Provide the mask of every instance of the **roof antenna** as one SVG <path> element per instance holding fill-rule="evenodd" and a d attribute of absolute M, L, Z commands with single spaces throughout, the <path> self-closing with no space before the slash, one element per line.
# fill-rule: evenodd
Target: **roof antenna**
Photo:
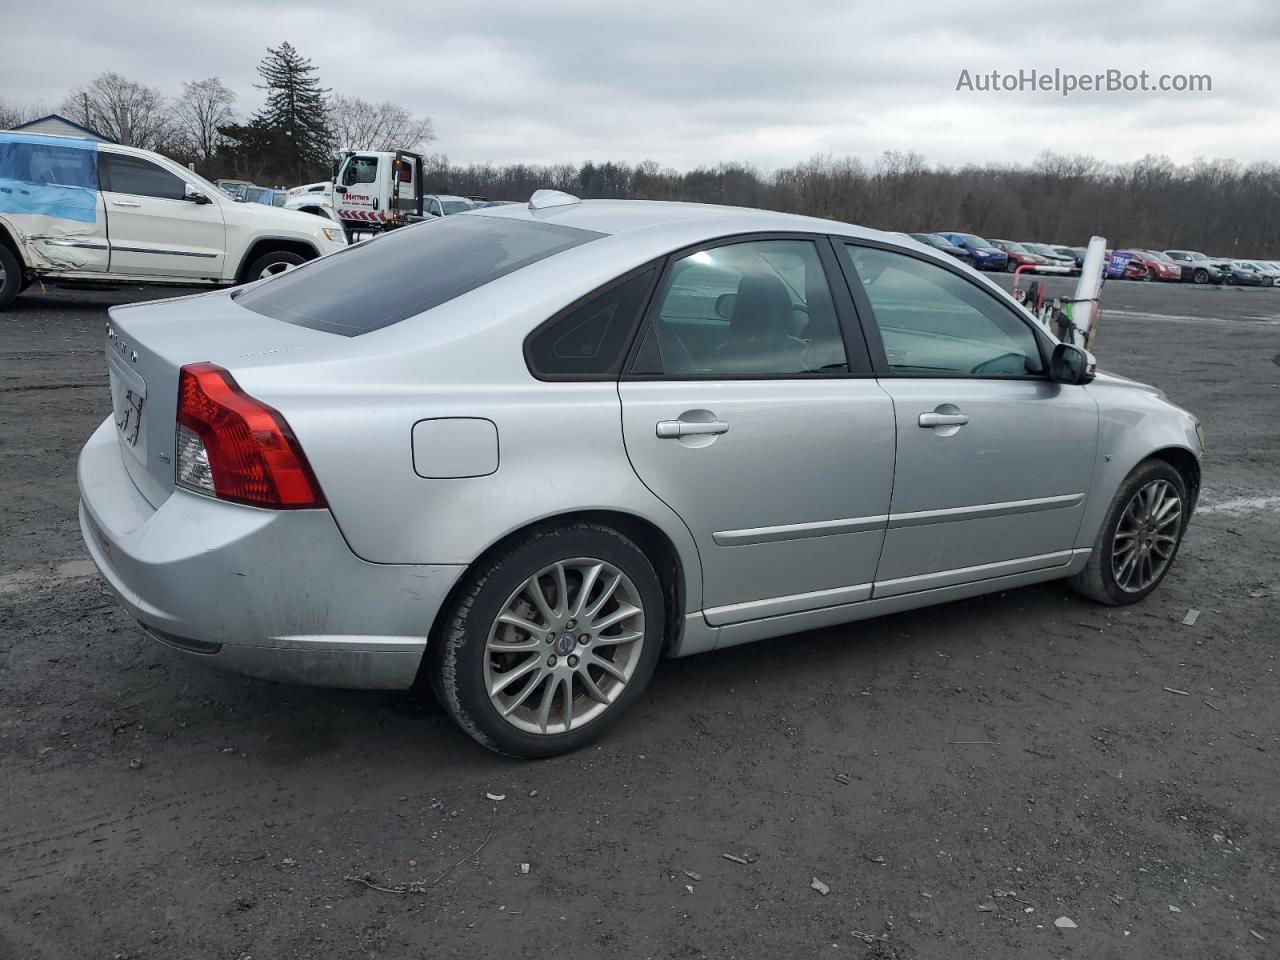
<path fill-rule="evenodd" d="M 546 189 L 538 189 L 532 195 L 528 204 L 529 210 L 537 210 L 561 206 L 567 206 L 580 203 L 581 199 L 562 191 Z"/>

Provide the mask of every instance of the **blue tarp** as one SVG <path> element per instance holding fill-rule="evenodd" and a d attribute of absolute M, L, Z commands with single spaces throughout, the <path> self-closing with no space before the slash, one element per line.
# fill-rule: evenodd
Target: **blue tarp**
<path fill-rule="evenodd" d="M 98 201 L 97 144 L 93 141 L 4 133 L 0 133 L 0 213 L 36 215 L 88 223 L 96 223 Z"/>

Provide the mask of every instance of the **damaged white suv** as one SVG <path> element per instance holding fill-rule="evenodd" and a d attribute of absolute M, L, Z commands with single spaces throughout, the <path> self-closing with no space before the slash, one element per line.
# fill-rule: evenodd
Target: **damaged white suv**
<path fill-rule="evenodd" d="M 342 227 L 312 215 L 255 204 L 241 203 L 182 165 L 150 151 L 68 137 L 0 132 L 0 308 L 5 308 L 31 281 L 115 281 L 220 285 L 242 283 L 276 273 L 347 246 Z"/>

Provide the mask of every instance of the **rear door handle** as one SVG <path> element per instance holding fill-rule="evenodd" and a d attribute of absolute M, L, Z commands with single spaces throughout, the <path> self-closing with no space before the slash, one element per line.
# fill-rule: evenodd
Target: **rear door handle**
<path fill-rule="evenodd" d="M 728 423 L 718 420 L 700 422 L 677 420 L 666 420 L 657 422 L 656 427 L 656 434 L 658 438 L 676 438 L 699 435 L 717 435 L 727 433 L 729 429 Z"/>
<path fill-rule="evenodd" d="M 969 423 L 969 416 L 962 413 L 949 414 L 945 413 L 930 412 L 919 414 L 918 425 L 923 428 L 930 428 L 944 426 L 961 426 Z"/>
<path fill-rule="evenodd" d="M 113 200 L 111 205 L 119 207 L 140 208 L 141 204 L 137 202 L 120 200 Z"/>

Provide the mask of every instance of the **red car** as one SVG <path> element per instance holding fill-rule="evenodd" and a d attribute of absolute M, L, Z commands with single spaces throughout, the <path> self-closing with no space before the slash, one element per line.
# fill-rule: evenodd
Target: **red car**
<path fill-rule="evenodd" d="M 1019 266 L 1044 266 L 1050 264 L 1050 260 L 1025 248 L 1020 244 L 1009 240 L 990 239 L 991 245 L 1005 252 L 1008 257 L 1006 268 L 1009 272 L 1014 272 Z"/>
<path fill-rule="evenodd" d="M 1181 282 L 1181 268 L 1174 262 L 1160 259 L 1147 251 L 1131 249 L 1119 251 L 1129 255 L 1131 259 L 1125 273 L 1125 279 L 1153 280 Z"/>

